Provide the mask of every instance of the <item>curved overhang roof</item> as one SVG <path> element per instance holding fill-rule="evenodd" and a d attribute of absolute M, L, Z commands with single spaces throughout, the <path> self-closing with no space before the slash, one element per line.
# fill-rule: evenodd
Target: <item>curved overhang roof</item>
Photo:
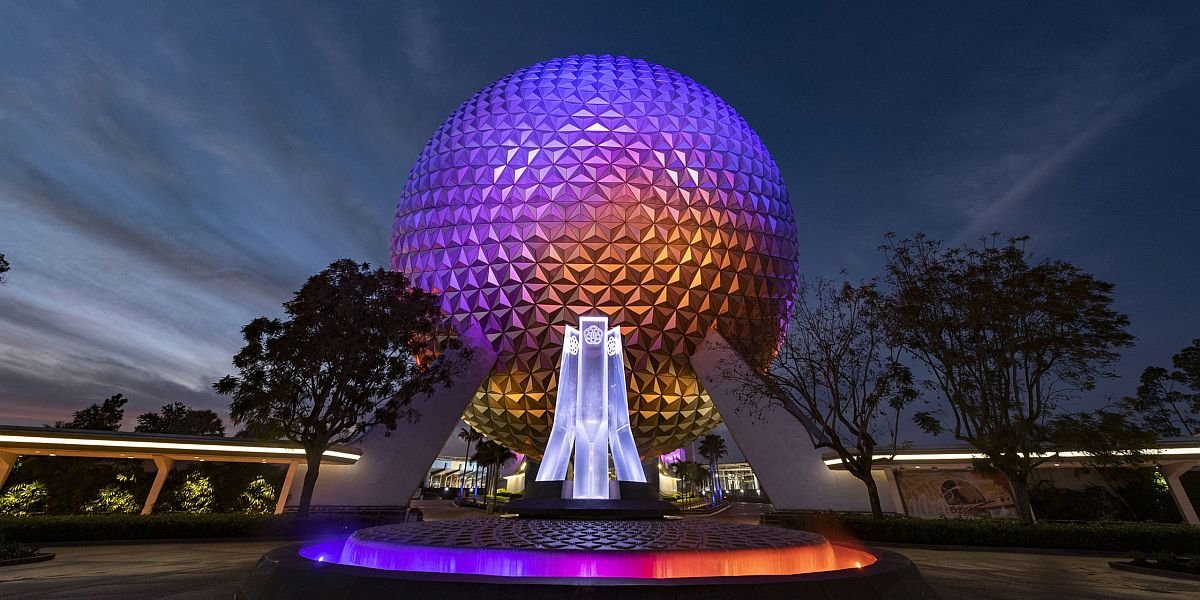
<path fill-rule="evenodd" d="M 238 438 L 112 431 L 102 431 L 12 426 L 0 426 L 0 451 L 18 455 L 47 456 L 69 456 L 140 459 L 163 457 L 181 461 L 194 460 L 205 461 L 286 463 L 305 460 L 305 450 L 296 442 L 278 440 L 266 441 Z M 362 451 L 351 446 L 335 445 L 323 453 L 322 464 L 355 464 L 362 455 Z"/>
<path fill-rule="evenodd" d="M 973 461 L 986 458 L 970 445 L 899 450 L 894 453 L 879 452 L 873 462 L 873 469 L 909 467 L 964 468 L 971 466 Z M 1179 440 L 1163 441 L 1145 452 L 1147 464 L 1159 464 L 1179 462 L 1200 462 L 1200 438 Z M 1036 455 L 1047 460 L 1041 467 L 1081 467 L 1089 456 L 1086 452 L 1071 450 L 1056 450 Z M 822 455 L 823 462 L 832 470 L 844 470 L 845 468 L 836 452 L 830 451 Z"/>

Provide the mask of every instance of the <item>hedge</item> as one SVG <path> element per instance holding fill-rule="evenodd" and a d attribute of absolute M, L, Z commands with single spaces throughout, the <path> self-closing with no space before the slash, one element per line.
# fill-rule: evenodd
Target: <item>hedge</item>
<path fill-rule="evenodd" d="M 1051 549 L 1114 552 L 1172 552 L 1182 554 L 1200 554 L 1200 528 L 1191 525 L 1129 522 L 1047 523 L 1024 525 L 1014 520 L 992 519 L 924 519 L 895 516 L 874 519 L 869 515 L 852 513 L 776 512 L 763 515 L 762 523 L 815 532 L 832 539 L 852 539 L 876 543 L 887 543 Z"/>
<path fill-rule="evenodd" d="M 63 542 L 108 542 L 115 541 L 232 538 L 296 538 L 349 533 L 359 528 L 401 521 L 402 516 L 317 515 L 303 520 L 289 515 L 255 515 L 240 513 L 217 513 L 203 514 L 170 513 L 147 516 L 129 514 L 0 516 L 0 535 L 12 541 L 35 544 Z"/>

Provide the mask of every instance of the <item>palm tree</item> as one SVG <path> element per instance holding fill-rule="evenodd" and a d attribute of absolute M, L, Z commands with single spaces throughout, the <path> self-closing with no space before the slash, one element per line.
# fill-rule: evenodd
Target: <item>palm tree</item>
<path fill-rule="evenodd" d="M 676 477 L 684 484 L 685 494 L 689 495 L 694 493 L 695 488 L 703 484 L 707 477 L 707 473 L 704 470 L 701 465 L 693 461 L 681 460 L 671 464 L 669 468 L 674 476 Z"/>
<path fill-rule="evenodd" d="M 473 459 L 477 465 L 482 465 L 485 469 L 485 506 L 490 514 L 494 508 L 493 498 L 501 467 L 506 463 L 516 458 L 515 454 L 507 448 L 489 440 L 479 442 Z"/>
<path fill-rule="evenodd" d="M 471 447 L 473 443 L 482 439 L 482 434 L 473 429 L 474 428 L 469 426 L 460 429 L 457 438 L 466 442 L 466 451 L 464 457 L 464 463 L 462 467 L 462 475 L 460 478 L 460 487 L 458 497 L 464 496 L 464 489 L 466 478 L 468 465 L 471 454 Z"/>
<path fill-rule="evenodd" d="M 728 450 L 725 441 L 722 436 L 715 434 L 709 434 L 702 439 L 698 450 L 699 454 L 709 460 L 709 473 L 712 483 L 712 503 L 717 505 L 723 497 L 719 479 L 716 470 L 717 462 L 727 454 Z"/>

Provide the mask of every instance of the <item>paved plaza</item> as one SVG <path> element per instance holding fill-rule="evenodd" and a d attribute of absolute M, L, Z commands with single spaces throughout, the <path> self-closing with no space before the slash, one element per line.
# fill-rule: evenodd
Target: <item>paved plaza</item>
<path fill-rule="evenodd" d="M 48 562 L 0 569 L 0 598 L 7 600 L 123 599 L 228 600 L 261 554 L 286 542 L 202 542 L 54 547 L 57 557 Z M 1108 599 L 1131 600 L 1200 597 L 1200 583 L 1117 571 L 1108 567 L 1109 558 L 999 552 L 954 551 L 896 548 L 916 562 L 929 582 L 945 600 L 1040 600 Z M 444 503 L 429 503 L 424 508 L 430 520 L 480 514 L 476 511 L 451 507 Z M 763 505 L 735 505 L 717 517 L 747 522 L 755 520 Z"/>

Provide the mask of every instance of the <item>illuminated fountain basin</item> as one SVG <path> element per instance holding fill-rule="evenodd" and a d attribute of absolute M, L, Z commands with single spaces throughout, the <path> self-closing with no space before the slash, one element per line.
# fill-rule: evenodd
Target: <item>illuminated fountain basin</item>
<path fill-rule="evenodd" d="M 913 564 L 897 553 L 835 545 L 815 533 L 702 519 L 664 520 L 571 520 L 512 518 L 477 518 L 383 526 L 356 531 L 350 538 L 282 548 L 264 556 L 237 596 L 246 600 L 332 598 L 347 600 L 426 594 L 436 598 L 462 594 L 472 597 L 517 597 L 523 600 L 569 597 L 606 598 L 677 598 L 680 592 L 710 593 L 717 585 L 728 597 L 761 600 L 837 596 L 838 600 L 934 598 Z"/>
<path fill-rule="evenodd" d="M 386 570 L 514 577 L 664 579 L 768 575 L 790 575 L 861 567 L 876 562 L 871 554 L 846 548 L 836 549 L 822 535 L 776 528 L 761 528 L 714 521 L 495 519 L 474 519 L 376 527 L 355 532 L 340 548 L 328 543 L 300 551 L 311 560 L 325 558 L 341 564 Z"/>

